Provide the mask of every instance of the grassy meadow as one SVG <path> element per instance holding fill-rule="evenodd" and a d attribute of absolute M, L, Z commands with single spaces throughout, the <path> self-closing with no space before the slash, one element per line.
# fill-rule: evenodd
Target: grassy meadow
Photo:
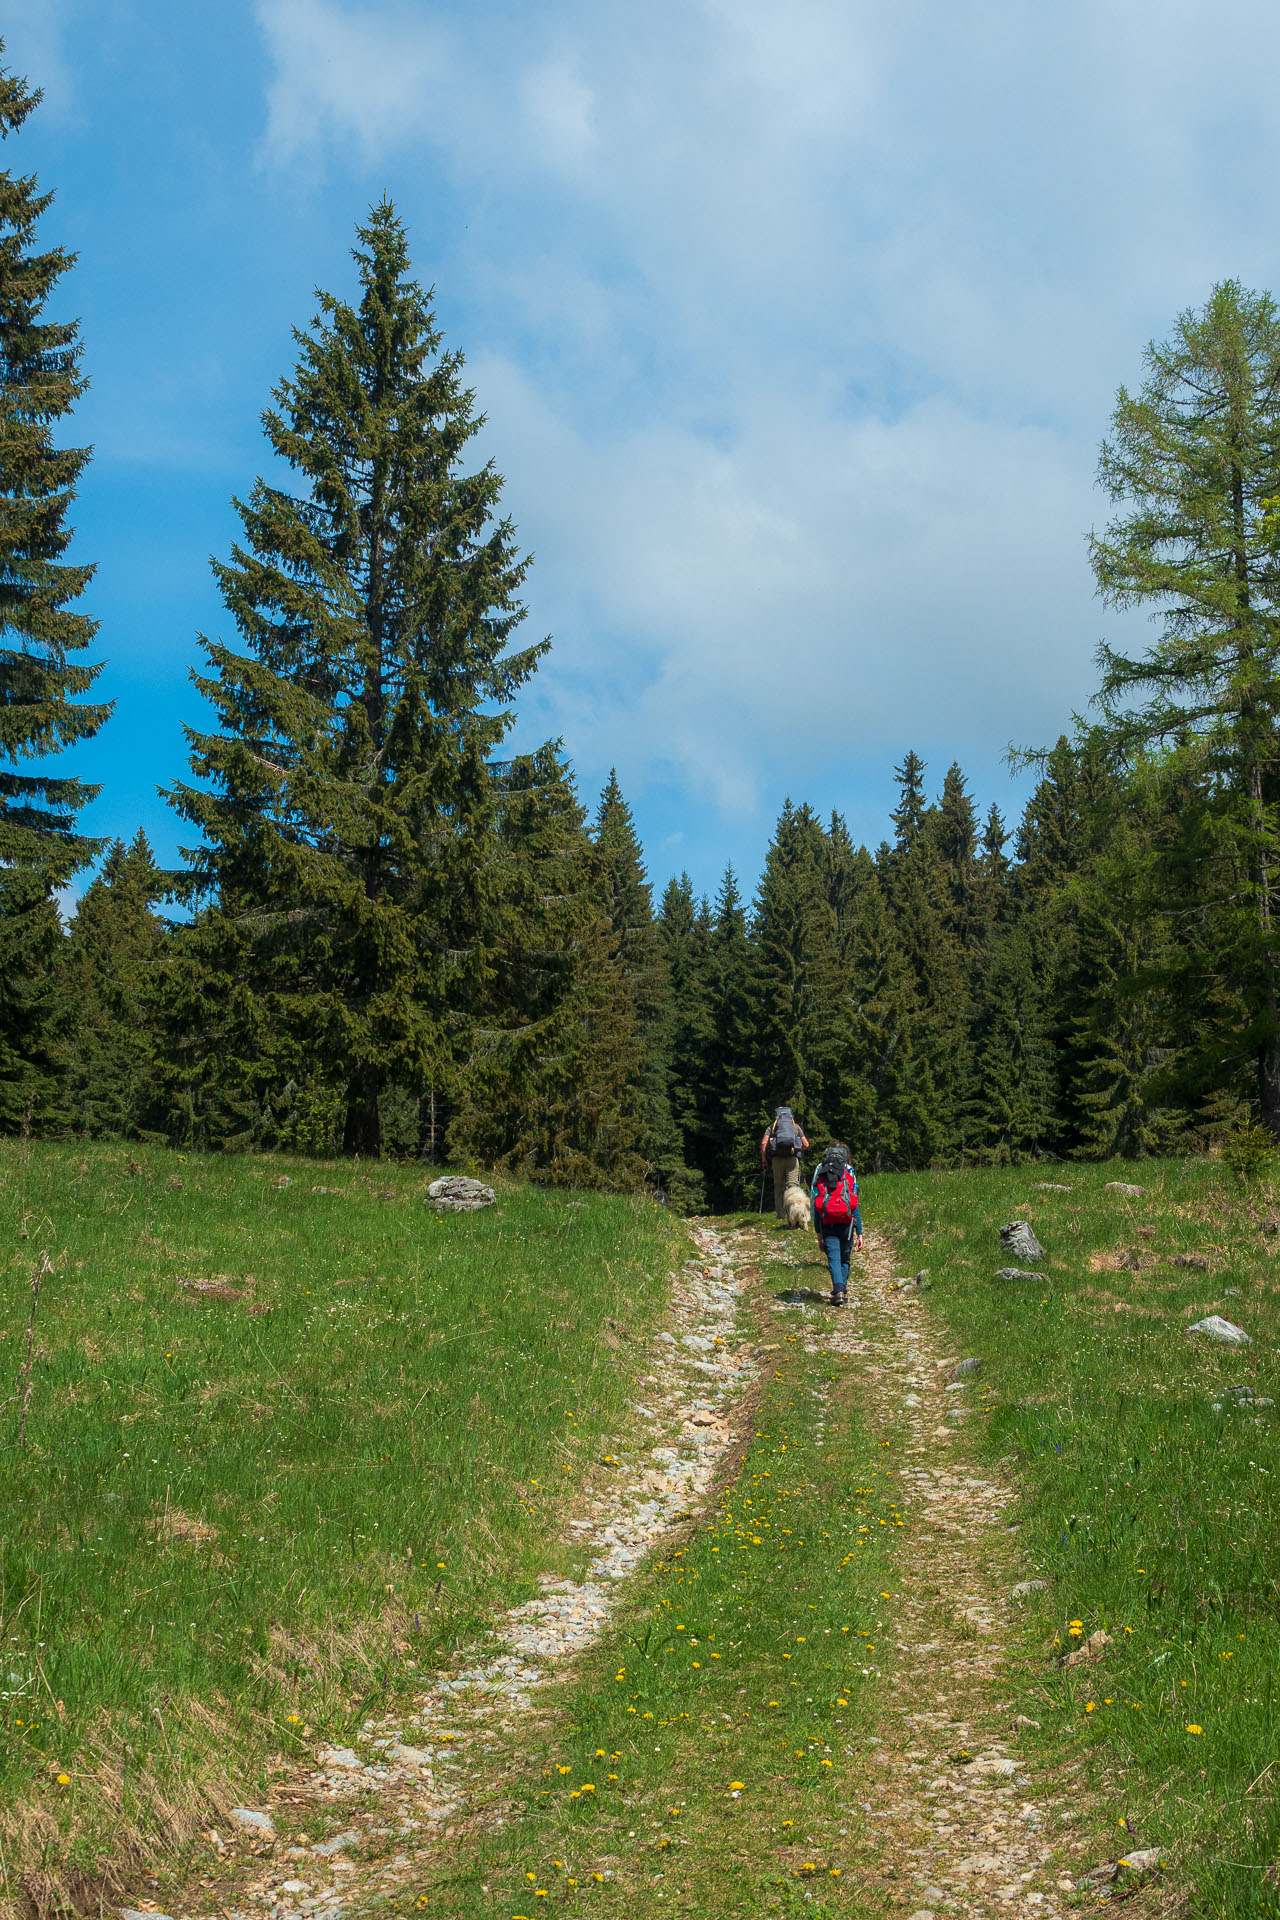
<path fill-rule="evenodd" d="M 0 1351 L 9 1395 L 0 1405 L 0 1710 L 0 1869 L 9 1895 L 24 1872 L 123 1866 L 179 1848 L 219 1807 L 254 1795 L 296 1752 L 347 1734 L 365 1711 L 413 1684 L 416 1671 L 532 1589 L 537 1572 L 561 1569 L 551 1518 L 623 1417 L 632 1379 L 629 1333 L 651 1320 L 666 1287 L 675 1230 L 652 1203 L 503 1185 L 495 1210 L 443 1215 L 424 1205 L 424 1171 L 262 1158 L 196 1158 L 140 1148 L 0 1145 Z M 39 1290 L 27 1372 L 28 1328 L 37 1274 Z"/>
<path fill-rule="evenodd" d="M 950 1328 L 953 1353 L 983 1357 L 980 1444 L 990 1458 L 1007 1462 L 1022 1489 L 1019 1536 L 1029 1570 L 1048 1584 L 1027 1603 L 1027 1636 L 1038 1676 L 1026 1712 L 1040 1721 L 1043 1759 L 1068 1767 L 1083 1758 L 1080 1782 L 1104 1788 L 1138 1837 L 1127 1844 L 1168 1848 L 1191 1912 L 1226 1916 L 1280 1913 L 1277 1724 L 1280 1634 L 1280 1410 L 1249 1400 L 1280 1399 L 1280 1201 L 1266 1186 L 1243 1192 L 1220 1164 L 1204 1160 L 875 1178 L 864 1183 L 869 1222 L 894 1238 L 903 1273 L 929 1268 L 928 1308 Z M 995 1270 L 1018 1263 L 999 1250 L 995 1228 L 1012 1217 L 1029 1219 L 1047 1252 L 1035 1278 L 1001 1282 Z M 1219 1346 L 1185 1329 L 1216 1312 L 1251 1334 L 1248 1348 Z M 1101 1662 L 1063 1670 L 1060 1656 L 1101 1629 L 1113 1639 Z M 1116 1179 L 1147 1188 L 1135 1199 L 1106 1188 Z M 1066 1194 L 1040 1190 L 1041 1180 L 1069 1186 Z"/>

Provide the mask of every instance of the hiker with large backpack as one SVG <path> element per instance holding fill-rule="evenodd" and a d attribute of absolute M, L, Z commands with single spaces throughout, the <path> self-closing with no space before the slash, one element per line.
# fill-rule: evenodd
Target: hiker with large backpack
<path fill-rule="evenodd" d="M 799 1184 L 800 1153 L 808 1149 L 809 1143 L 789 1106 L 778 1106 L 760 1142 L 762 1173 L 772 1167 L 775 1214 L 780 1219 L 785 1218 L 784 1194 L 789 1184 Z"/>
<path fill-rule="evenodd" d="M 863 1237 L 857 1181 L 846 1144 L 836 1141 L 829 1146 L 817 1168 L 812 1189 L 813 1217 L 815 1230 L 828 1262 L 832 1286 L 831 1304 L 837 1307 L 845 1306 L 853 1245 L 862 1252 Z"/>

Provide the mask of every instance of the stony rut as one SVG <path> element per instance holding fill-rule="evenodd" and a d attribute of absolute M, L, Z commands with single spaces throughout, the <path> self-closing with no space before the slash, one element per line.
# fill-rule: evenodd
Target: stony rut
<path fill-rule="evenodd" d="M 1017 1715 L 1002 1694 L 1003 1647 L 1019 1607 L 1013 1589 L 1025 1579 L 1010 1532 L 1017 1495 L 1012 1482 L 973 1464 L 964 1430 L 984 1398 L 979 1356 L 949 1351 L 916 1280 L 895 1274 L 891 1246 L 869 1235 L 866 1254 L 851 1276 L 850 1302 L 840 1315 L 801 1288 L 775 1311 L 800 1317 L 808 1351 L 847 1354 L 863 1387 L 863 1418 L 870 1432 L 887 1441 L 908 1521 L 894 1581 L 897 1653 L 891 1697 L 870 1752 L 861 1754 L 856 1806 L 866 1824 L 865 1880 L 879 1879 L 889 1899 L 919 1920 L 940 1912 L 1053 1914 L 1076 1890 L 1070 1840 L 1028 1788 L 1030 1777 L 1018 1760 Z M 818 1286 L 819 1266 L 799 1237 L 772 1257 L 789 1260 Z"/>

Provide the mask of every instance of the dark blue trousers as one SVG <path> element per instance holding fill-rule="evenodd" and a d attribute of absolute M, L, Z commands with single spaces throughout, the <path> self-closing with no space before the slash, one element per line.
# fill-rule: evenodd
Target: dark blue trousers
<path fill-rule="evenodd" d="M 850 1269 L 854 1230 L 851 1222 L 845 1229 L 820 1230 L 818 1237 L 829 1264 L 833 1292 L 844 1292 L 847 1288 Z"/>

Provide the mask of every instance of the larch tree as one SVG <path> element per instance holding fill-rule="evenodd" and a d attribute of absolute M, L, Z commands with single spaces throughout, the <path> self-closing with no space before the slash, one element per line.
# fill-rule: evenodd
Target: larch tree
<path fill-rule="evenodd" d="M 33 174 L 0 173 L 0 862 L 0 1129 L 58 1119 L 58 1090 L 65 1072 L 70 1014 L 61 977 L 64 941 L 55 893 L 92 858 L 99 844 L 78 831 L 77 815 L 98 789 L 49 765 L 58 755 L 97 732 L 111 708 L 83 700 L 101 668 L 80 659 L 97 630 L 92 618 L 72 610 L 94 570 L 66 559 L 73 532 L 67 519 L 90 449 L 58 447 L 54 431 L 84 390 L 77 322 L 45 318 L 48 298 L 75 258 L 63 249 L 40 247 L 36 228 L 54 196 L 40 190 Z M 0 71 L 0 136 L 17 134 L 41 98 L 19 76 Z"/>
<path fill-rule="evenodd" d="M 1145 351 L 1146 378 L 1136 395 L 1121 388 L 1099 464 L 1099 481 L 1117 512 L 1090 547 L 1099 593 L 1111 607 L 1149 607 L 1159 632 L 1150 647 L 1133 655 L 1103 646 L 1100 702 L 1111 744 L 1125 763 L 1146 755 L 1146 777 L 1193 781 L 1204 796 L 1173 859 L 1196 864 L 1201 895 L 1217 907 L 1222 931 L 1217 967 L 1237 993 L 1241 1010 L 1232 1051 L 1252 1068 L 1253 1095 L 1263 1123 L 1280 1132 L 1280 546 L 1275 499 L 1280 485 L 1280 314 L 1273 299 L 1228 280 L 1215 287 L 1203 310 L 1182 313 L 1170 338 Z"/>
<path fill-rule="evenodd" d="M 490 461 L 467 470 L 464 455 L 482 425 L 458 352 L 444 350 L 429 296 L 411 277 L 406 229 L 385 200 L 357 231 L 358 302 L 319 293 L 319 316 L 298 338 L 299 361 L 262 420 L 272 455 L 298 476 L 298 490 L 261 478 L 238 508 L 244 539 L 215 571 L 243 648 L 206 641 L 209 669 L 196 683 L 216 710 L 217 731 L 189 733 L 196 783 L 175 786 L 171 801 L 203 837 L 190 854 L 189 897 L 207 908 L 187 950 L 196 985 L 186 1004 L 197 1012 L 225 982 L 233 994 L 212 1047 L 180 1019 L 187 1075 L 231 1071 L 246 1081 L 244 1131 L 282 1084 L 304 1085 L 347 1151 L 379 1151 L 382 1101 L 391 1089 L 447 1090 L 468 1050 L 468 1003 L 486 989 L 499 862 L 494 851 L 495 786 L 491 762 L 512 721 L 512 698 L 534 670 L 544 645 L 508 651 L 524 609 L 518 597 L 528 564 L 499 508 L 502 480 Z"/>

